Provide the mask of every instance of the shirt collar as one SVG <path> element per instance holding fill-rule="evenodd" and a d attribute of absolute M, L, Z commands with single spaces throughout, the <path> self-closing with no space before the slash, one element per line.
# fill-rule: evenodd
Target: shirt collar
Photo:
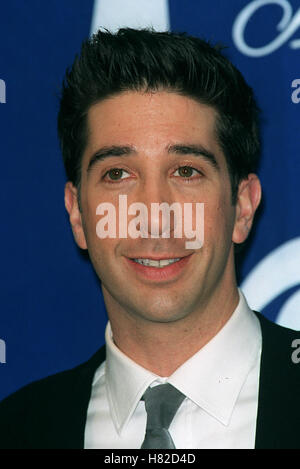
<path fill-rule="evenodd" d="M 197 405 L 224 424 L 228 424 L 238 396 L 249 372 L 256 362 L 261 346 L 261 334 L 259 321 L 249 307 L 243 295 L 239 289 L 240 301 L 231 317 L 219 332 L 202 348 L 182 365 L 168 378 L 162 378 L 137 364 L 117 348 L 113 341 L 110 323 L 107 324 L 105 335 L 106 343 L 106 362 L 105 369 L 108 398 L 112 416 L 116 428 L 119 434 L 126 425 L 133 413 L 147 387 L 155 381 L 170 383 L 182 392 Z"/>
<path fill-rule="evenodd" d="M 106 349 L 106 361 L 105 370 L 107 391 L 109 403 L 113 421 L 118 432 L 120 433 L 130 418 L 145 391 L 148 387 L 158 376 L 136 363 L 117 348 L 113 341 L 110 323 L 108 322 L 105 333 Z"/>
<path fill-rule="evenodd" d="M 181 366 L 169 377 L 168 382 L 172 384 L 198 405 L 225 425 L 228 425 L 237 399 L 250 371 L 257 362 L 261 351 L 261 332 L 259 320 L 247 304 L 243 294 L 239 290 L 240 300 L 238 306 L 230 318 L 220 331 L 200 350 Z"/>

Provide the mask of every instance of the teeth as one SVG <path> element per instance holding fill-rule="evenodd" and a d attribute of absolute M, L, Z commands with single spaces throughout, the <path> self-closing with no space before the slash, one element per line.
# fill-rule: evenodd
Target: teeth
<path fill-rule="evenodd" d="M 180 258 L 175 258 L 177 259 L 171 259 L 157 260 L 159 261 L 148 259 L 132 259 L 136 262 L 140 264 L 145 266 L 149 266 L 153 267 L 162 268 L 164 267 L 180 260 Z"/>

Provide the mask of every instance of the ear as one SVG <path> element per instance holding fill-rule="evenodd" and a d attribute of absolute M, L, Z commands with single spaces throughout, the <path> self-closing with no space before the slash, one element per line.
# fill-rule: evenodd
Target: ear
<path fill-rule="evenodd" d="M 236 207 L 236 218 L 232 237 L 232 241 L 237 244 L 243 243 L 246 239 L 251 229 L 255 213 L 261 199 L 261 185 L 257 175 L 250 173 L 247 179 L 242 180 L 239 185 Z"/>
<path fill-rule="evenodd" d="M 75 240 L 78 246 L 82 249 L 87 249 L 87 245 L 85 236 L 82 224 L 82 219 L 81 214 L 78 203 L 78 196 L 77 189 L 71 182 L 67 182 L 65 186 L 65 206 L 67 211 L 69 215 L 70 222 Z"/>

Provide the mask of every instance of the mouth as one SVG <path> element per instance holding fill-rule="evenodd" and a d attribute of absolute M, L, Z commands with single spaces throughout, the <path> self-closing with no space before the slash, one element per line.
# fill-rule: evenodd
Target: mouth
<path fill-rule="evenodd" d="M 130 259 L 135 262 L 148 267 L 160 268 L 164 268 L 165 267 L 181 260 L 181 258 L 174 258 L 154 260 L 149 258 L 133 258 L 135 259 Z"/>
<path fill-rule="evenodd" d="M 146 257 L 126 258 L 130 266 L 134 269 L 136 273 L 150 280 L 154 280 L 158 281 L 169 280 L 173 279 L 179 275 L 188 263 L 192 255 L 192 254 L 182 257 L 161 256 L 160 258 Z"/>

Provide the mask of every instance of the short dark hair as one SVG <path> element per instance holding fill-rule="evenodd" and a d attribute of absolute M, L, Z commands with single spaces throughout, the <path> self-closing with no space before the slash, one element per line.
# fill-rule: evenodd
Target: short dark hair
<path fill-rule="evenodd" d="M 100 30 L 89 39 L 83 42 L 80 55 L 76 56 L 72 67 L 67 69 L 63 83 L 58 120 L 58 131 L 67 177 L 76 187 L 80 187 L 82 156 L 87 144 L 87 112 L 92 105 L 104 99 L 124 91 L 155 91 L 168 90 L 193 98 L 204 104 L 211 106 L 217 111 L 216 136 L 219 144 L 225 156 L 231 180 L 232 190 L 232 201 L 235 203 L 239 182 L 257 169 L 260 145 L 258 118 L 259 112 L 252 91 L 241 74 L 223 54 L 221 45 L 212 46 L 206 41 L 183 33 L 157 32 L 150 29 L 137 30 L 130 28 L 122 28 L 116 33 Z"/>

